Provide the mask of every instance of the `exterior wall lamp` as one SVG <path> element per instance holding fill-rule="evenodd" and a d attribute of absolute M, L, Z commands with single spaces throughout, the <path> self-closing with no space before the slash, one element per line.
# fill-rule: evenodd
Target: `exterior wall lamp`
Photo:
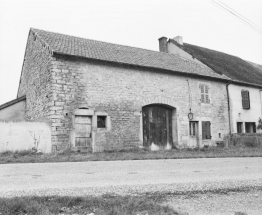
<path fill-rule="evenodd" d="M 193 112 L 192 114 L 191 109 L 190 107 L 190 112 L 188 114 L 188 119 L 191 120 L 193 119 Z"/>

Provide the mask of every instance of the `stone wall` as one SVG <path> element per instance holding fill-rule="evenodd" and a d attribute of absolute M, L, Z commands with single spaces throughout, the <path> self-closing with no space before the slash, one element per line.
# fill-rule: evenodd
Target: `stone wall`
<path fill-rule="evenodd" d="M 60 149 L 69 145 L 72 128 L 72 116 L 75 110 L 79 108 L 87 108 L 95 112 L 99 111 L 106 112 L 111 118 L 111 130 L 107 132 L 96 132 L 97 139 L 95 144 L 102 150 L 109 149 L 141 145 L 141 114 L 142 106 L 153 103 L 168 104 L 176 109 L 177 124 L 178 130 L 178 145 L 187 145 L 189 134 L 189 124 L 188 115 L 190 106 L 194 116 L 194 120 L 199 121 L 211 121 L 211 131 L 212 139 L 209 144 L 213 143 L 218 139 L 220 133 L 221 138 L 228 133 L 229 129 L 228 120 L 228 111 L 226 89 L 226 84 L 219 82 L 190 77 L 185 77 L 177 75 L 173 73 L 165 73 L 162 71 L 115 65 L 106 63 L 83 60 L 66 57 L 62 58 L 57 56 L 52 58 L 50 70 L 52 79 L 52 84 L 51 88 L 53 93 L 52 97 L 53 101 L 50 110 L 50 117 L 53 121 L 52 126 L 52 140 Z M 210 87 L 210 104 L 201 104 L 199 86 L 202 82 Z"/>
<path fill-rule="evenodd" d="M 18 98 L 26 94 L 26 119 L 31 120 L 38 121 L 42 119 L 48 119 L 49 109 L 51 102 L 52 92 L 50 87 L 51 79 L 49 67 L 50 55 L 49 51 L 46 45 L 30 31 L 28 38 L 27 45 L 25 53 L 25 57 L 21 74 L 19 87 L 18 92 Z"/>
<path fill-rule="evenodd" d="M 30 32 L 28 40 L 23 68 L 18 92 L 18 96 L 26 95 L 26 116 L 28 120 L 38 121 L 44 119 L 51 120 L 52 144 L 61 150 L 75 144 L 73 138 L 74 128 L 74 115 L 76 110 L 83 109 L 88 109 L 93 113 L 92 117 L 93 121 L 92 134 L 93 139 L 92 146 L 94 151 L 109 150 L 142 145 L 142 106 L 155 103 L 168 105 L 174 108 L 175 114 L 172 119 L 176 121 L 177 127 L 175 144 L 179 146 L 187 146 L 189 139 L 189 122 L 188 118 L 189 108 L 194 114 L 194 120 L 199 122 L 200 144 L 214 144 L 215 140 L 223 138 L 228 132 L 228 111 L 226 92 L 226 83 L 190 77 L 184 77 L 175 73 L 123 65 L 88 60 L 58 55 L 52 56 L 47 46 L 36 36 Z M 201 121 L 211 121 L 212 140 L 202 141 Z M 199 84 L 207 84 L 210 89 L 210 104 L 201 104 Z M 99 129 L 94 121 L 99 113 L 105 113 L 108 118 L 107 122 L 110 129 Z"/>

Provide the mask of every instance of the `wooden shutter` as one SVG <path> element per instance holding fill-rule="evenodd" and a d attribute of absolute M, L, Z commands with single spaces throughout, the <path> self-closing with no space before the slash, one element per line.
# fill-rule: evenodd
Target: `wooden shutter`
<path fill-rule="evenodd" d="M 205 102 L 208 103 L 209 103 L 209 87 L 207 86 L 205 86 Z"/>
<path fill-rule="evenodd" d="M 211 128 L 211 123 L 208 121 L 202 121 L 202 139 L 211 139 L 211 130 L 210 126 Z"/>
<path fill-rule="evenodd" d="M 210 102 L 209 97 L 209 87 L 205 85 L 199 85 L 201 96 L 201 103 L 208 103 Z"/>
<path fill-rule="evenodd" d="M 242 105 L 243 109 L 250 109 L 250 102 L 249 95 L 249 91 L 242 90 L 241 92 L 242 100 Z"/>
<path fill-rule="evenodd" d="M 204 103 L 205 101 L 204 89 L 204 85 L 199 85 L 201 96 L 201 103 Z"/>
<path fill-rule="evenodd" d="M 211 124 L 208 120 L 206 123 L 206 131 L 207 139 L 211 139 Z"/>

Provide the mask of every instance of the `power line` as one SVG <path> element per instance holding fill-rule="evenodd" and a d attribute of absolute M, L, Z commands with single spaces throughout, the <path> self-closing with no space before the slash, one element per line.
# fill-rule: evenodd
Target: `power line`
<path fill-rule="evenodd" d="M 244 19 L 256 28 L 261 31 L 262 31 L 262 28 L 254 23 L 250 20 L 246 18 L 242 15 L 233 9 L 226 5 L 224 3 L 219 0 L 216 0 L 225 6 L 226 7 L 233 11 L 235 13 L 242 17 Z"/>
<path fill-rule="evenodd" d="M 216 6 L 218 6 L 223 9 L 230 13 L 231 15 L 235 16 L 241 21 L 245 24 L 252 28 L 254 30 L 258 33 L 262 35 L 262 29 L 243 16 L 226 5 L 218 0 L 220 3 L 217 2 L 213 0 L 208 0 L 208 1 Z"/>
<path fill-rule="evenodd" d="M 227 6 L 228 8 L 230 8 L 231 10 L 227 9 L 227 8 L 217 2 L 213 0 L 208 0 L 212 3 L 215 3 L 216 7 L 218 5 L 220 7 L 230 13 L 230 14 L 235 16 L 241 20 L 239 21 L 241 21 L 245 24 L 252 28 L 254 30 L 261 34 L 262 34 L 262 29 L 258 27 L 254 26 L 256 25 L 254 24 L 250 21 L 249 22 L 245 20 L 249 20 L 247 19 L 240 14 L 238 14 L 240 13 L 236 14 L 238 12 L 230 11 L 233 10 L 231 8 Z M 225 4 L 224 5 L 226 6 Z"/>

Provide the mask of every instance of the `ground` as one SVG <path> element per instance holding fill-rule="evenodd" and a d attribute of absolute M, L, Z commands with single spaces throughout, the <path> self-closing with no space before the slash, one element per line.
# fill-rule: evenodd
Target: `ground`
<path fill-rule="evenodd" d="M 238 211 L 249 214 L 262 214 L 262 204 L 258 204 L 262 201 L 261 191 L 262 187 L 262 158 L 204 158 L 200 159 L 139 160 L 121 161 L 72 162 L 54 163 L 0 164 L 0 197 L 29 196 L 33 195 L 44 196 L 49 196 L 53 195 L 62 196 L 86 196 L 90 195 L 99 196 L 108 193 L 121 196 L 126 195 L 162 194 L 168 196 L 165 203 L 173 207 L 177 210 L 191 214 L 233 214 Z"/>

